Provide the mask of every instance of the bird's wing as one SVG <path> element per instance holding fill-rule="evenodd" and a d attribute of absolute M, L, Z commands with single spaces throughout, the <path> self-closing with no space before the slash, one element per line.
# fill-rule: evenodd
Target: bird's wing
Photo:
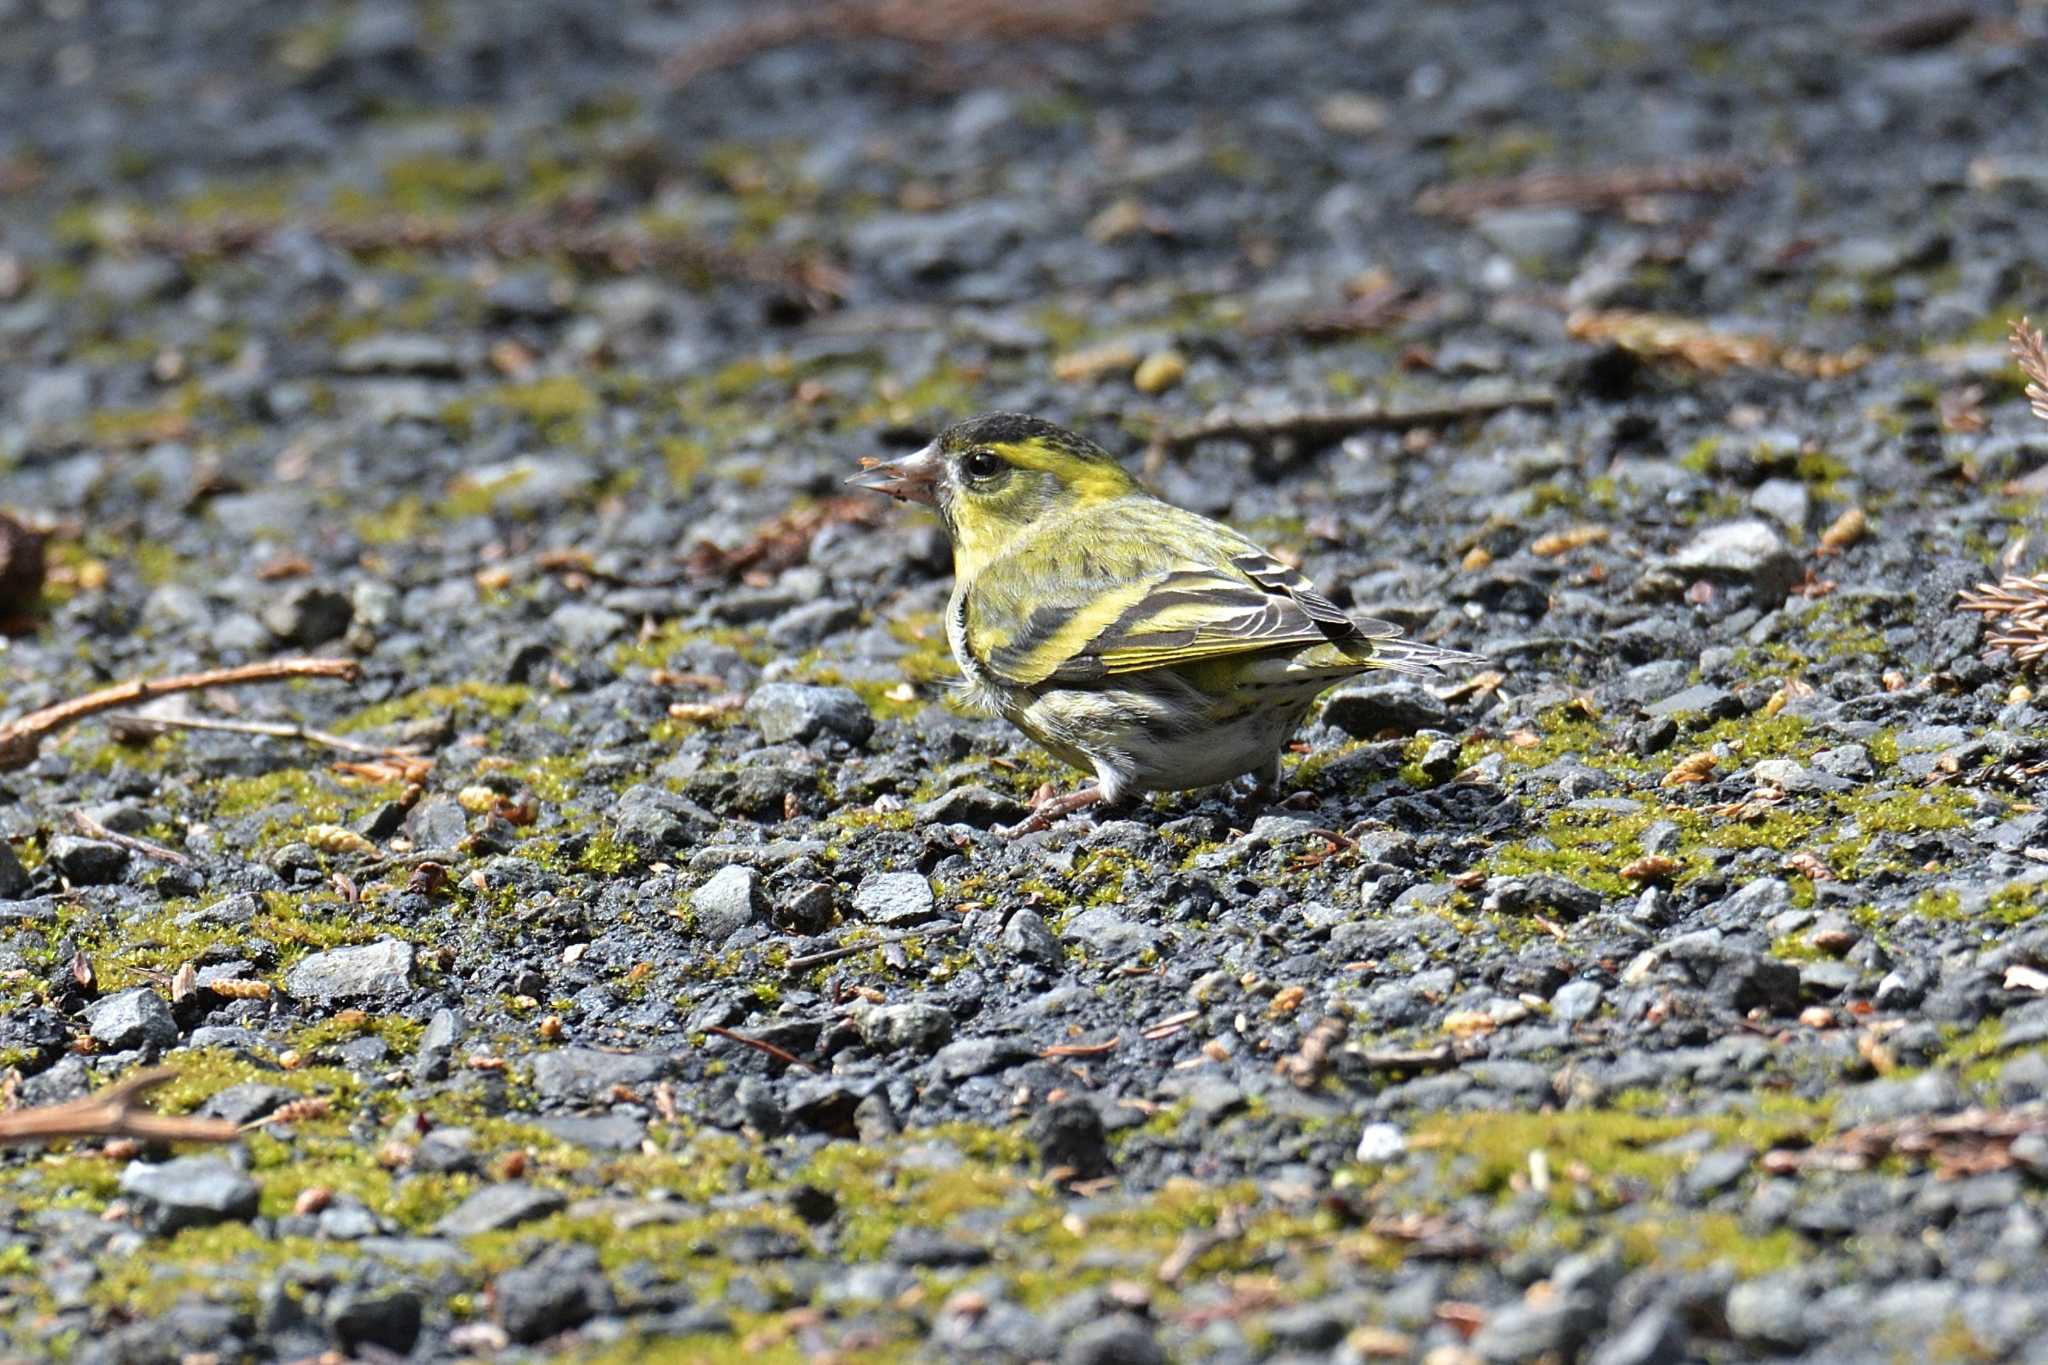
<path fill-rule="evenodd" d="M 1186 523 L 1178 544 L 1169 539 L 1166 567 L 1117 564 L 1114 576 L 1081 572 L 1034 575 L 1029 593 L 1002 593 L 1000 583 L 988 585 L 994 592 L 969 594 L 969 643 L 980 667 L 1015 686 L 1083 685 L 1115 675 L 1189 664 L 1249 652 L 1356 642 L 1360 664 L 1371 656 L 1371 641 L 1398 635 L 1398 626 L 1348 617 L 1300 573 L 1222 527 L 1182 513 L 1206 533 L 1206 553 L 1190 557 Z M 1030 605 L 1028 610 L 1001 611 L 1001 598 Z M 1005 618 L 1020 623 L 1008 632 L 985 624 Z M 1073 550 L 1075 563 L 1087 563 L 1086 545 Z"/>

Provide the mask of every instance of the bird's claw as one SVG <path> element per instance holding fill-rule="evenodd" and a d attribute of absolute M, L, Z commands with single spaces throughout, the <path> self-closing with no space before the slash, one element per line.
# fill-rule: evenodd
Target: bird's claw
<path fill-rule="evenodd" d="M 1065 816 L 1102 801 L 1103 793 L 1099 787 L 1086 787 L 1062 796 L 1055 796 L 1038 802 L 1026 819 L 1002 832 L 1012 837 L 1044 830 Z"/>

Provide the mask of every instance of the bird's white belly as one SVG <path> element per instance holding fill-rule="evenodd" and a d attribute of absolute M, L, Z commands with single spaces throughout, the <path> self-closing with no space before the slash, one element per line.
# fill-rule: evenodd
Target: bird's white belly
<path fill-rule="evenodd" d="M 1135 787 L 1142 790 L 1173 790 L 1218 785 L 1249 773 L 1266 771 L 1298 725 L 1300 712 L 1289 710 L 1258 710 L 1225 723 L 1162 742 L 1141 736 L 1131 747 Z"/>
<path fill-rule="evenodd" d="M 1007 718 L 1054 754 L 1084 770 L 1092 769 L 1115 799 L 1128 792 L 1181 790 L 1216 785 L 1249 773 L 1272 772 L 1280 750 L 1298 726 L 1314 692 L 1272 698 L 1267 705 L 1246 708 L 1202 706 L 1203 699 L 1184 692 L 1113 688 L 1052 691 L 1004 712 Z"/>

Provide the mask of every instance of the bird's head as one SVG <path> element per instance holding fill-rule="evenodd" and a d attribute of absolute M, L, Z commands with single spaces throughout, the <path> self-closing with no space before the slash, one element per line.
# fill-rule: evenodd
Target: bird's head
<path fill-rule="evenodd" d="M 929 504 L 939 512 L 955 547 L 956 559 L 981 560 L 998 552 L 1012 538 L 1044 517 L 1125 496 L 1139 486 L 1108 452 L 1084 438 L 1044 420 L 1022 414 L 992 413 L 953 424 L 917 453 L 892 461 L 873 463 L 848 482 L 901 499 Z"/>

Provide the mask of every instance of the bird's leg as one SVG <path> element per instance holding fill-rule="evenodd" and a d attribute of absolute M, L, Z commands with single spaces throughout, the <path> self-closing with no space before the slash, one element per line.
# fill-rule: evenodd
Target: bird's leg
<path fill-rule="evenodd" d="M 1029 816 L 1005 832 L 1013 836 L 1042 831 L 1067 815 L 1102 801 L 1105 795 L 1103 789 L 1098 785 L 1081 788 L 1063 796 L 1050 797 L 1037 803 Z"/>
<path fill-rule="evenodd" d="M 1277 753 L 1269 766 L 1252 773 L 1253 781 L 1246 795 L 1247 805 L 1267 804 L 1278 809 L 1308 809 L 1320 804 L 1319 797 L 1305 789 L 1283 794 L 1281 787 L 1281 764 Z"/>

